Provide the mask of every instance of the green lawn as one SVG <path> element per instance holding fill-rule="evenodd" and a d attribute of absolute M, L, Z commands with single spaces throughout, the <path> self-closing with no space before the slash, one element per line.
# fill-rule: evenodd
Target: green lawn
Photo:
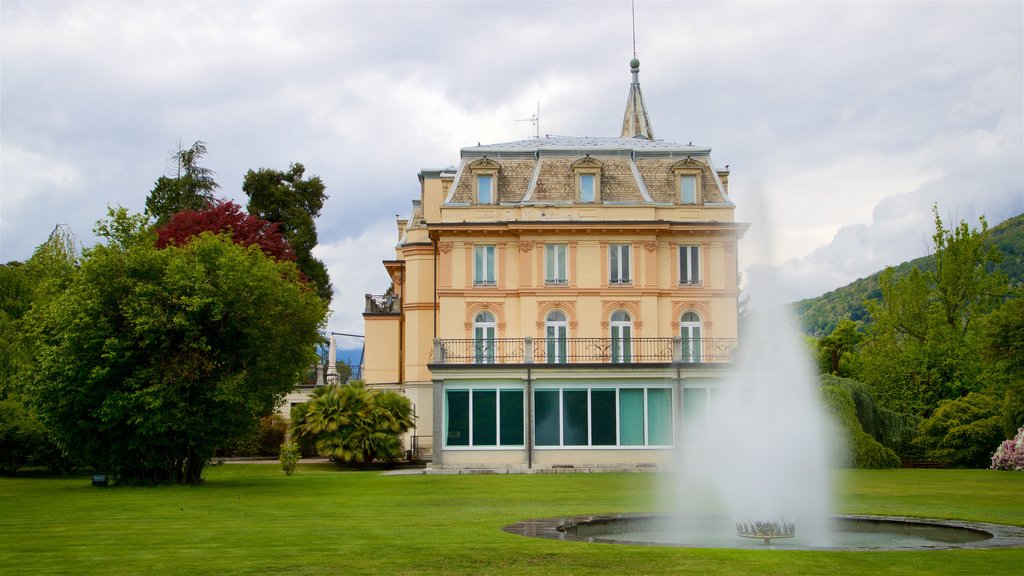
<path fill-rule="evenodd" d="M 656 511 L 658 485 L 665 477 L 655 474 L 594 474 L 451 476 L 382 476 L 374 472 L 342 472 L 329 465 L 301 465 L 295 476 L 285 477 L 277 465 L 233 464 L 208 469 L 206 483 L 199 487 L 93 489 L 85 476 L 0 478 L 0 574 L 410 574 L 495 573 L 574 574 L 1024 574 L 1024 549 L 899 552 L 798 552 L 683 549 L 548 541 L 505 534 L 500 528 L 521 519 L 591 513 Z M 1024 525 L 1024 473 L 971 470 L 844 471 L 838 478 L 838 512 L 942 517 Z"/>

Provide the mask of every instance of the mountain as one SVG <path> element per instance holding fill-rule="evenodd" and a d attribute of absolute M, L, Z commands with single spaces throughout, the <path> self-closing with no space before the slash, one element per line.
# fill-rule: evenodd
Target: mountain
<path fill-rule="evenodd" d="M 870 317 L 864 304 L 865 300 L 878 300 L 881 296 L 878 281 L 881 271 L 859 280 L 818 297 L 802 300 L 793 304 L 803 331 L 809 336 L 823 336 L 829 334 L 841 319 L 849 318 L 855 321 L 870 322 Z M 1012 285 L 1024 285 L 1024 213 L 1004 221 L 990 230 L 990 240 L 1001 252 L 1003 261 L 994 267 L 1006 274 Z M 934 259 L 929 255 L 894 266 L 897 275 L 905 275 L 914 267 L 927 271 L 934 271 Z"/>

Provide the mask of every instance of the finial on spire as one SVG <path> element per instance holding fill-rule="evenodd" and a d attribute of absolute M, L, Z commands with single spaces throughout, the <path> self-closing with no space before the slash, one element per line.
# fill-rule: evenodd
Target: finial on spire
<path fill-rule="evenodd" d="M 630 61 L 632 77 L 632 83 L 622 126 L 622 137 L 629 138 L 637 137 L 654 140 L 653 132 L 640 89 L 638 76 L 639 72 L 640 62 L 637 56 L 636 47 L 635 18 L 635 1 L 631 1 L 633 57 Z"/>
<path fill-rule="evenodd" d="M 625 138 L 642 138 L 650 140 L 654 139 L 653 131 L 643 98 L 638 78 L 640 64 L 639 59 L 634 56 L 630 62 L 632 81 L 622 126 L 621 136 Z"/>

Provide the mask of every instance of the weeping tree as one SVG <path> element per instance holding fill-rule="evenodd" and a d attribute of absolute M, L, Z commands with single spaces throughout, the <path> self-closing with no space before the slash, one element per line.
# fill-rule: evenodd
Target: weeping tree
<path fill-rule="evenodd" d="M 403 456 L 400 435 L 411 429 L 413 422 L 412 407 L 408 398 L 396 392 L 369 390 L 362 380 L 355 380 L 343 385 L 334 384 L 318 388 L 310 400 L 293 408 L 292 417 L 292 435 L 311 440 L 317 452 L 338 462 L 362 466 L 368 465 L 375 460 L 395 461 Z"/>
<path fill-rule="evenodd" d="M 303 281 L 293 262 L 275 260 L 255 245 L 245 247 L 233 242 L 229 236 L 204 232 L 183 243 L 156 248 L 144 219 L 131 220 L 123 213 L 111 215 L 116 223 L 97 230 L 120 231 L 105 244 L 86 250 L 65 291 L 29 314 L 35 370 L 32 383 L 44 422 L 52 429 L 62 449 L 98 469 L 111 473 L 116 482 L 129 484 L 198 483 L 214 450 L 249 431 L 258 418 L 270 412 L 295 385 L 314 358 L 314 345 L 326 313 L 326 305 Z"/>

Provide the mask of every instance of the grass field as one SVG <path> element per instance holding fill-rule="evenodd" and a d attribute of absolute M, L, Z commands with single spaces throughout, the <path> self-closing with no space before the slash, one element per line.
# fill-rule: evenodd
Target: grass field
<path fill-rule="evenodd" d="M 656 474 L 597 474 L 450 476 L 382 476 L 378 473 L 340 471 L 330 465 L 301 465 L 295 476 L 287 477 L 274 465 L 232 464 L 209 469 L 204 486 L 94 489 L 86 476 L 0 478 L 0 574 L 591 574 L 1024 574 L 1024 548 L 903 552 L 745 551 L 717 549 L 681 549 L 549 541 L 506 534 L 500 528 L 521 519 L 592 513 L 656 511 L 658 485 L 664 478 Z M 837 479 L 838 512 L 939 517 L 1024 525 L 1024 473 L 977 470 L 844 471 Z"/>

